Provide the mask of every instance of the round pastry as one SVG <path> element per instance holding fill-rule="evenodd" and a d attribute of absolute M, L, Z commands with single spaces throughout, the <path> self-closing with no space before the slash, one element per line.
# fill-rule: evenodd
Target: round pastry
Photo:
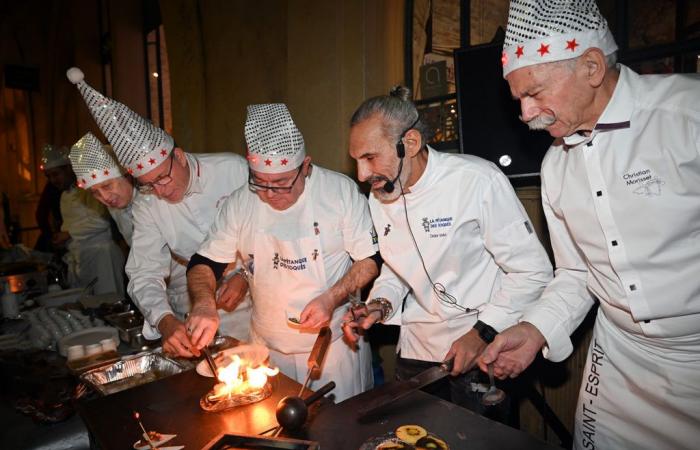
<path fill-rule="evenodd" d="M 417 450 L 449 450 L 449 447 L 446 442 L 440 439 L 433 435 L 428 435 L 417 440 L 415 444 Z"/>
<path fill-rule="evenodd" d="M 424 428 L 417 425 L 404 425 L 397 428 L 395 432 L 397 438 L 405 442 L 410 444 L 414 444 L 420 439 L 428 435 L 427 431 Z"/>
<path fill-rule="evenodd" d="M 375 450 L 415 450 L 415 447 L 407 443 L 400 441 L 397 439 L 390 439 L 381 443 L 375 447 Z"/>

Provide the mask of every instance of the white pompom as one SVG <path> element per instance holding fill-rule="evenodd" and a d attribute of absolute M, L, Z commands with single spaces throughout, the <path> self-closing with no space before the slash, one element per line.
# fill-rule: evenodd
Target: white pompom
<path fill-rule="evenodd" d="M 71 83 L 76 84 L 84 80 L 84 73 L 80 69 L 76 67 L 72 67 L 66 72 L 67 77 Z"/>

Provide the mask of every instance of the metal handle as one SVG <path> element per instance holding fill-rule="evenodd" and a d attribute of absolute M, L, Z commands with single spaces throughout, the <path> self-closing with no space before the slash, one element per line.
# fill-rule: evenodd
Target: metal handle
<path fill-rule="evenodd" d="M 329 392 L 334 389 L 336 385 L 334 381 L 331 381 L 325 385 L 308 397 L 304 401 L 307 406 L 313 403 L 318 400 L 324 396 Z"/>

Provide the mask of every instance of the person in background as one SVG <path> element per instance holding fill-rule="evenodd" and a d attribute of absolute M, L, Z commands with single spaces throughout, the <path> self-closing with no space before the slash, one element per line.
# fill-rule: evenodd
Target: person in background
<path fill-rule="evenodd" d="M 193 346 L 183 322 L 184 317 L 180 317 L 167 307 L 167 285 L 186 286 L 186 272 L 171 273 L 171 259 L 175 260 L 185 266 L 203 241 L 223 202 L 230 193 L 245 182 L 247 165 L 242 157 L 232 154 L 188 154 L 176 146 L 172 137 L 119 102 L 106 98 L 87 84 L 79 68 L 70 68 L 67 73 L 69 80 L 77 86 L 97 124 L 108 139 L 121 166 L 135 179 L 139 195 L 134 199 L 132 209 L 134 227 L 131 249 L 126 266 L 126 272 L 129 277 L 128 291 L 132 299 L 139 305 L 158 305 L 146 317 L 152 327 L 159 330 L 167 344 L 168 353 L 185 357 L 199 356 L 200 350 Z M 233 276 L 218 290 L 217 305 L 221 319 L 221 331 L 240 340 L 247 340 L 250 318 L 250 301 L 246 298 L 247 284 L 241 276 Z"/>
<path fill-rule="evenodd" d="M 248 105 L 245 133 L 250 171 L 248 185 L 238 190 L 226 200 L 206 239 L 190 263 L 188 279 L 195 307 L 188 321 L 196 346 L 205 345 L 212 337 L 217 325 L 214 296 L 215 285 L 225 266 L 240 257 L 250 273 L 253 308 L 251 333 L 254 340 L 271 348 L 271 361 L 288 376 L 303 384 L 308 371 L 307 362 L 319 328 L 326 325 L 330 326 L 333 338 L 327 353 L 320 378 L 311 382 L 310 388 L 315 389 L 332 380 L 337 384 L 333 392 L 337 401 L 342 401 L 373 387 L 369 344 L 363 341 L 353 350 L 343 340 L 341 326 L 345 309 L 343 305 L 378 274 L 378 257 L 376 239 L 366 200 L 353 181 L 342 175 L 311 164 L 311 157 L 306 155 L 303 137 L 284 104 Z M 289 323 L 289 318 L 298 319 L 299 324 Z"/>
<path fill-rule="evenodd" d="M 45 186 L 40 196 L 35 215 L 37 223 L 41 233 L 35 245 L 36 250 L 48 252 L 55 251 L 65 251 L 65 244 L 69 237 L 66 233 L 60 231 L 63 220 L 60 210 L 60 200 L 62 192 L 68 189 L 75 181 L 75 176 L 70 167 L 70 162 L 67 157 L 68 149 L 52 145 L 47 143 L 42 149 L 40 168 L 44 173 L 48 181 Z"/>
<path fill-rule="evenodd" d="M 87 190 L 108 209 L 127 245 L 131 248 L 134 225 L 133 221 L 132 206 L 137 193 L 133 178 L 120 167 L 110 146 L 104 145 L 91 133 L 87 133 L 73 146 L 69 155 L 73 169 L 78 179 L 78 186 Z M 160 331 L 150 324 L 165 311 L 182 320 L 190 308 L 185 275 L 185 266 L 171 258 L 170 273 L 166 280 L 167 288 L 167 303 L 163 304 L 156 299 L 142 299 L 135 303 L 144 316 L 151 319 L 143 322 L 143 336 L 150 341 L 163 337 L 163 347 L 166 352 L 173 353 L 172 335 L 161 335 Z"/>
<path fill-rule="evenodd" d="M 368 316 L 356 321 L 348 316 L 347 339 L 354 340 L 357 329 L 368 329 L 375 321 L 400 325 L 396 378 L 404 380 L 444 361 L 453 360 L 452 378 L 443 380 L 429 387 L 430 392 L 481 413 L 480 393 L 471 388 L 478 384 L 479 371 L 475 364 L 482 351 L 498 332 L 517 322 L 523 310 L 537 299 L 552 276 L 549 259 L 509 181 L 493 164 L 475 156 L 439 153 L 427 145 L 427 129 L 405 87 L 395 87 L 389 95 L 370 98 L 357 108 L 351 120 L 349 153 L 356 160 L 358 179 L 371 185 L 370 210 L 378 236 L 380 252 L 385 263 L 369 295 Z"/>
<path fill-rule="evenodd" d="M 61 231 L 67 235 L 66 246 L 68 251 L 64 258 L 68 264 L 69 282 L 74 287 L 85 287 L 96 279 L 93 290 L 95 294 L 117 293 L 120 297 L 124 295 L 124 280 L 123 276 L 124 256 L 114 240 L 112 234 L 112 228 L 108 212 L 105 207 L 87 192 L 79 188 L 75 175 L 70 166 L 70 161 L 67 152 L 62 152 L 62 158 L 69 162 L 67 168 L 71 174 L 71 183 L 67 189 L 63 191 L 60 201 L 60 207 L 63 220 Z"/>
<path fill-rule="evenodd" d="M 531 129 L 545 129 L 556 139 L 542 162 L 542 199 L 556 261 L 556 275 L 538 302 L 525 313 L 519 324 L 501 333 L 485 351 L 480 365 L 494 364 L 496 375 L 515 377 L 527 367 L 540 349 L 548 360 L 561 361 L 573 352 L 570 337 L 596 301 L 599 305 L 576 410 L 574 449 L 697 448 L 700 425 L 700 194 L 700 78 L 696 75 L 640 76 L 626 66 L 615 63 L 617 46 L 595 1 L 512 0 L 502 59 L 504 76 L 514 97 L 520 101 L 522 117 Z"/>

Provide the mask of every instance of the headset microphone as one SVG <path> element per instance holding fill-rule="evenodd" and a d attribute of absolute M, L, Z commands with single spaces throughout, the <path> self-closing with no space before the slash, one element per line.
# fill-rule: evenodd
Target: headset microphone
<path fill-rule="evenodd" d="M 403 162 L 403 158 L 401 158 L 400 161 L 398 172 L 396 176 L 393 180 L 387 180 L 382 189 L 383 190 L 387 193 L 392 193 L 395 189 L 395 184 L 401 175 Z"/>

